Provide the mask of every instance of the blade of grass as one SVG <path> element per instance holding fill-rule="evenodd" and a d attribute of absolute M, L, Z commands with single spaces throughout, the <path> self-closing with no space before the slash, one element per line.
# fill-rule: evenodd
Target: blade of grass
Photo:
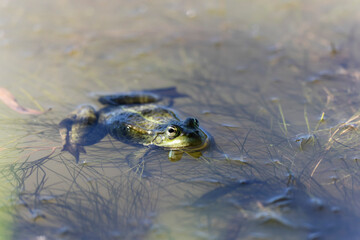
<path fill-rule="evenodd" d="M 308 134 L 311 134 L 311 131 L 309 123 L 306 109 L 306 104 L 304 107 L 304 116 L 308 132 Z"/>
<path fill-rule="evenodd" d="M 315 131 L 317 131 L 321 124 L 322 123 L 324 122 L 324 118 L 325 112 L 322 112 L 322 113 L 321 117 L 316 126 L 314 130 Z"/>
<path fill-rule="evenodd" d="M 285 119 L 282 108 L 280 102 L 278 104 L 279 111 L 282 119 L 283 128 L 286 136 L 288 135 L 287 125 Z"/>
<path fill-rule="evenodd" d="M 30 99 L 31 103 L 32 102 L 36 105 L 39 110 L 44 111 L 44 108 L 36 101 L 34 97 L 32 97 L 32 95 L 24 89 L 22 88 L 19 89 Z"/>

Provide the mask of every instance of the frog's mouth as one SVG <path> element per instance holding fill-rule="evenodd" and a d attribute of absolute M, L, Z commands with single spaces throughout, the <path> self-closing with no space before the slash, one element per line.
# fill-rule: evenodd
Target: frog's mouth
<path fill-rule="evenodd" d="M 181 149 L 185 151 L 192 152 L 199 151 L 205 149 L 207 147 L 208 147 L 210 140 L 210 135 L 209 135 L 204 132 L 204 136 L 205 135 L 200 144 L 196 145 L 195 145 L 184 147 Z"/>

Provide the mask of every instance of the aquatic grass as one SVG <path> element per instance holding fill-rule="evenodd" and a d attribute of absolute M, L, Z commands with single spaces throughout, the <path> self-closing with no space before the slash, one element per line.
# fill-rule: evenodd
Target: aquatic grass
<path fill-rule="evenodd" d="M 248 94 L 249 98 L 255 99 L 253 105 L 242 102 L 233 93 L 223 97 L 202 87 L 208 82 L 212 83 L 226 76 L 221 74 L 214 75 L 206 68 L 207 73 L 202 76 L 201 71 L 184 77 L 191 81 L 197 80 L 189 91 L 194 98 L 181 100 L 175 104 L 186 116 L 195 108 L 205 107 L 209 112 L 200 116 L 202 126 L 213 131 L 219 151 L 211 147 L 198 162 L 187 155 L 178 163 L 167 162 L 167 152 L 160 150 L 152 150 L 141 160 L 141 154 L 130 154 L 140 152 L 140 148 L 117 144 L 110 138 L 95 146 L 87 147 L 86 163 L 77 165 L 67 153 L 55 154 L 44 160 L 38 154 L 25 159 L 25 153 L 21 157 L 27 164 L 14 166 L 12 170 L 18 178 L 18 185 L 24 188 L 19 193 L 31 211 L 39 209 L 54 223 L 52 228 L 43 223 L 40 216 L 36 223 L 31 222 L 19 213 L 16 215 L 19 225 L 32 226 L 16 236 L 29 233 L 29 236 L 43 232 L 48 236 L 55 236 L 61 225 L 69 229 L 63 233 L 70 238 L 109 238 L 109 234 L 115 237 L 127 239 L 135 233 L 134 226 L 139 226 L 143 235 L 149 234 L 153 221 L 146 216 L 162 210 L 160 214 L 168 214 L 168 210 L 161 207 L 179 208 L 183 213 L 186 201 L 193 202 L 197 199 L 206 199 L 214 209 L 208 208 L 204 205 L 194 209 L 195 214 L 207 214 L 209 229 L 214 226 L 214 235 L 224 230 L 221 226 L 227 226 L 229 230 L 240 231 L 238 224 L 232 228 L 229 224 L 237 219 L 243 225 L 255 223 L 251 213 L 256 213 L 259 207 L 251 204 L 258 201 L 262 204 L 279 192 L 287 188 L 301 188 L 302 193 L 294 199 L 294 204 L 303 210 L 302 206 L 297 200 L 308 194 L 333 200 L 334 196 L 328 195 L 322 186 L 328 187 L 321 179 L 317 182 L 308 176 L 315 159 L 324 153 L 324 140 L 330 128 L 310 127 L 316 124 L 311 122 L 310 106 L 304 106 L 304 121 L 293 123 L 285 105 L 273 104 L 266 100 L 257 102 L 256 94 Z M 292 137 L 304 130 L 317 136 L 313 145 L 300 151 L 293 146 Z M 349 147 L 347 140 L 334 138 L 333 149 L 329 150 L 328 156 L 336 156 L 331 150 L 338 150 L 338 153 Z M 239 186 L 240 181 L 254 179 L 267 183 L 261 187 L 250 184 L 248 188 Z M 47 204 L 40 201 L 37 196 L 48 194 L 55 197 L 55 203 Z M 353 165 L 343 166 L 345 178 L 340 178 L 336 186 L 350 179 L 346 173 L 353 174 L 348 170 Z M 54 130 L 45 132 L 42 136 L 54 140 L 60 136 Z M 25 143 L 17 147 L 27 146 L 22 151 L 31 152 L 31 144 Z M 238 164 L 240 157 L 246 157 L 247 164 Z M 261 106 L 266 110 L 260 114 L 255 106 Z M 236 217 L 247 214 L 244 223 Z M 226 210 L 219 215 L 216 209 Z M 294 212 L 301 219 L 303 213 Z M 301 185 L 310 182 L 311 187 Z M 26 130 L 31 132 L 39 126 Z M 136 164 L 130 165 L 127 158 Z M 327 112 L 322 109 L 323 116 Z M 204 180 L 196 182 L 196 178 Z M 150 173 L 145 178 L 144 173 Z M 34 147 L 39 148 L 37 142 Z M 44 153 L 37 150 L 37 154 Z M 121 232 L 127 236 L 121 236 Z"/>
<path fill-rule="evenodd" d="M 84 71 L 78 68 L 72 68 L 79 74 L 81 74 L 81 76 L 94 82 L 100 89 L 105 90 L 111 90 L 111 89 L 106 83 L 106 82 L 99 78 L 95 72 L 91 70 Z"/>
<path fill-rule="evenodd" d="M 38 102 L 29 92 L 22 88 L 19 89 L 30 99 L 30 100 L 40 111 L 44 111 L 44 109 Z"/>
<path fill-rule="evenodd" d="M 282 122 L 282 128 L 283 126 L 282 130 L 285 136 L 289 135 L 288 134 L 287 123 L 286 123 L 284 114 L 282 109 L 281 104 L 282 103 L 278 102 L 278 107 Z"/>
<path fill-rule="evenodd" d="M 43 173 L 35 178 L 40 178 L 37 184 L 37 191 L 27 193 L 23 192 L 22 195 L 26 197 L 27 204 L 30 210 L 41 207 L 46 215 L 57 216 L 57 220 L 70 227 L 69 233 L 71 236 L 86 235 L 91 239 L 95 239 L 101 236 L 107 238 L 111 231 L 118 231 L 124 234 L 137 234 L 131 230 L 131 219 L 135 219 L 139 218 L 139 224 L 144 215 L 139 215 L 135 212 L 148 212 L 143 198 L 139 195 L 142 188 L 138 190 L 138 186 L 143 185 L 142 182 L 137 180 L 137 174 L 130 178 L 132 174 L 123 176 L 121 182 L 117 178 L 103 177 L 103 174 L 94 172 L 89 175 L 88 170 L 95 169 L 82 166 L 74 168 L 68 167 L 69 179 L 66 175 L 61 176 L 58 171 L 51 170 L 50 164 L 47 168 L 46 161 L 36 167 Z M 53 189 L 50 185 L 46 185 L 45 179 L 46 173 L 50 171 L 55 173 L 69 184 L 67 189 L 62 190 L 57 194 L 55 194 L 55 202 L 49 205 L 32 202 L 31 196 L 41 195 L 41 192 L 46 192 L 46 188 Z M 24 178 L 20 178 L 20 183 L 25 183 L 25 179 L 30 177 L 35 171 L 30 172 L 24 171 Z M 126 206 L 131 206 L 131 195 L 137 201 L 136 205 L 140 208 L 123 208 Z M 126 190 L 127 183 L 126 179 L 132 181 L 136 180 L 130 189 Z M 124 201 L 130 201 L 128 205 L 117 205 Z M 93 180 L 88 180 L 90 175 L 93 175 Z M 108 194 L 104 195 L 103 193 L 107 188 Z M 36 229 L 42 228 L 40 223 Z M 48 231 L 56 231 L 56 229 L 52 230 L 49 227 Z M 85 186 L 80 180 L 85 180 Z M 16 217 L 21 220 L 21 215 Z M 138 232 L 139 235 L 144 233 Z M 120 210 L 116 210 L 119 206 Z M 42 226 L 46 229 L 46 225 Z"/>
<path fill-rule="evenodd" d="M 1 221 L 0 230 L 0 239 L 13 239 L 13 225 L 14 221 L 13 214 L 14 210 L 11 205 L 12 201 L 12 195 L 14 183 L 8 172 L 5 168 L 9 165 L 7 165 L 3 162 L 0 166 L 0 179 L 1 183 L 0 190 L 0 223 Z M 5 157 L 2 153 L 0 156 L 0 160 L 3 160 L 7 158 L 14 158 L 13 154 L 9 153 Z"/>
<path fill-rule="evenodd" d="M 44 146 L 28 146 L 21 144 L 17 148 L 23 148 L 23 151 L 27 151 L 27 157 L 23 157 L 24 161 L 11 164 L 9 170 L 10 174 L 12 172 L 18 189 L 23 189 L 19 192 L 19 196 L 25 203 L 27 215 L 18 209 L 19 213 L 14 215 L 20 225 L 19 226 L 28 222 L 28 213 L 37 221 L 35 231 L 30 228 L 24 228 L 22 233 L 17 232 L 16 236 L 32 232 L 35 233 L 42 230 L 53 235 L 60 229 L 53 226 L 41 225 L 42 214 L 51 218 L 56 215 L 56 220 L 62 222 L 67 226 L 72 223 L 70 228 L 66 234 L 73 236 L 88 236 L 89 239 L 106 238 L 113 234 L 125 234 L 129 236 L 140 234 L 146 234 L 147 230 L 151 225 L 142 223 L 148 211 L 146 205 L 146 196 L 142 198 L 144 191 L 144 187 L 148 188 L 148 185 L 143 185 L 148 181 L 141 178 L 136 180 L 137 184 L 127 190 L 127 183 L 126 179 L 133 181 L 138 178 L 138 174 L 128 169 L 124 169 L 115 177 L 103 175 L 106 168 L 111 169 L 121 167 L 117 162 L 100 163 L 100 165 L 81 165 L 76 165 L 72 159 L 66 161 L 62 154 L 52 155 L 57 147 L 52 147 L 53 151 L 49 154 L 41 158 L 35 159 L 31 157 L 33 153 L 39 153 L 49 149 Z M 54 196 L 55 202 L 49 205 L 39 202 L 37 196 L 49 194 Z M 46 178 L 50 174 L 54 179 L 54 175 L 63 180 L 52 184 L 47 184 Z M 64 174 L 53 166 L 54 161 L 67 169 L 68 174 Z M 134 221 L 140 226 L 144 226 L 141 233 L 137 227 L 136 233 L 132 228 Z M 33 191 L 31 186 L 25 183 L 31 179 L 35 179 L 35 190 Z M 124 206 L 131 206 L 131 195 L 138 203 L 129 209 Z M 102 194 L 104 189 L 110 189 L 107 195 Z M 68 185 L 68 189 L 63 189 L 65 181 Z M 142 186 L 142 193 L 138 192 L 138 186 Z M 121 194 L 116 194 L 115 189 L 121 190 Z M 27 227 L 34 226 L 35 223 L 28 223 Z M 128 204 L 119 204 L 125 201 L 130 201 Z M 145 215 L 134 213 L 143 211 Z M 75 223 L 78 219 L 83 219 L 79 222 Z M 116 186 L 121 183 L 121 188 Z M 117 146 L 113 149 L 118 151 Z M 122 191 L 128 191 L 126 194 Z M 88 190 L 86 186 L 90 187 Z"/>
<path fill-rule="evenodd" d="M 324 116 L 325 118 L 325 112 L 322 112 L 321 116 L 316 126 L 315 125 L 314 131 L 317 131 L 321 125 L 322 124 L 325 122 Z"/>
<path fill-rule="evenodd" d="M 17 175 L 12 174 L 12 171 L 16 169 L 15 165 L 20 164 L 24 159 L 18 156 L 18 153 L 25 153 L 24 155 L 25 157 L 28 148 L 21 146 L 21 142 L 31 135 L 25 131 L 25 133 L 17 134 L 17 136 L 11 136 L 14 138 L 7 139 L 2 148 L 3 148 L 0 154 L 1 164 L 1 169 L 0 173 L 2 182 L 1 201 L 2 208 L 0 214 L 2 222 L 2 227 L 6 227 L 8 231 L 2 230 L 0 234 L 1 238 L 8 239 L 12 234 L 12 228 L 10 224 L 15 221 L 14 214 L 16 211 L 17 202 L 15 195 L 17 195 L 17 192 L 21 192 L 22 189 L 18 189 L 18 182 L 21 181 L 21 177 Z M 11 126 L 19 126 L 23 121 L 13 121 Z M 31 170 L 32 172 L 36 172 L 40 169 L 36 168 Z M 29 160 L 31 153 L 30 150 L 29 156 L 24 158 Z M 19 127 L 18 127 L 21 133 L 24 130 Z M 42 159 L 38 159 L 39 162 L 42 162 Z M 41 151 L 45 149 L 37 149 Z M 38 187 L 42 187 L 39 184 Z M 35 213 L 30 211 L 28 212 Z"/>
<path fill-rule="evenodd" d="M 128 236 L 132 236 L 132 222 L 139 224 L 142 234 L 147 234 L 149 229 L 141 223 L 145 215 L 133 213 L 137 211 L 149 212 L 149 208 L 155 210 L 157 205 L 163 202 L 155 199 L 153 207 L 147 208 L 147 199 L 150 190 L 147 184 L 157 184 L 156 178 L 171 180 L 164 184 L 159 185 L 154 188 L 171 194 L 171 187 L 176 187 L 177 191 L 184 192 L 189 191 L 184 181 L 195 176 L 208 176 L 225 181 L 224 184 L 230 183 L 236 179 L 245 179 L 256 178 L 275 183 L 273 187 L 292 185 L 298 173 L 293 165 L 298 163 L 294 159 L 294 149 L 288 147 L 287 138 L 272 135 L 275 129 L 237 128 L 222 127 L 228 131 L 222 131 L 224 139 L 233 144 L 232 148 L 223 149 L 222 151 L 246 156 L 253 161 L 248 166 L 238 167 L 231 162 L 220 161 L 219 155 L 204 164 L 197 162 L 177 163 L 181 166 L 180 170 L 175 164 L 169 163 L 159 153 L 155 151 L 148 154 L 146 158 L 146 168 L 141 161 L 142 168 L 135 168 L 140 172 L 129 171 L 129 167 L 124 171 L 120 170 L 120 165 L 116 165 L 113 161 L 103 162 L 97 165 L 90 162 L 89 165 L 75 165 L 72 159 L 67 159 L 62 155 L 57 155 L 50 158 L 58 163 L 60 158 L 63 163 L 59 165 L 67 168 L 66 175 L 60 174 L 59 169 L 55 169 L 46 161 L 41 160 L 39 165 L 27 165 L 35 167 L 31 170 L 25 165 L 16 173 L 22 175 L 22 170 L 29 169 L 23 172 L 26 177 L 36 174 L 37 182 L 37 190 L 32 192 L 31 188 L 26 192 L 22 192 L 24 198 L 32 212 L 40 207 L 44 212 L 66 226 L 70 223 L 74 228 L 69 229 L 69 237 L 84 236 L 94 239 L 98 237 L 108 237 L 111 233 L 115 235 L 122 231 Z M 52 174 L 61 178 L 66 183 L 67 187 L 63 186 L 57 190 L 54 186 L 46 185 L 44 172 L 48 174 Z M 46 205 L 32 199 L 32 196 L 43 194 L 50 190 L 56 199 L 55 204 Z M 218 189 L 216 201 L 224 206 L 229 196 L 238 196 L 240 189 L 235 188 L 230 191 L 221 193 L 220 189 Z M 52 228 L 42 225 L 40 221 L 33 230 L 28 229 L 24 232 L 33 233 L 40 231 L 46 231 L 54 235 L 59 228 Z M 189 183 L 198 191 L 209 191 L 214 188 L 208 183 L 200 184 Z M 122 172 L 115 178 L 103 174 L 111 166 Z M 127 156 L 125 149 L 121 149 L 110 140 L 114 147 L 113 152 L 123 152 L 121 156 Z M 154 178 L 139 178 L 143 173 L 144 168 L 152 174 Z M 255 192 L 246 199 L 262 199 Z M 17 216 L 18 221 L 25 224 L 26 220 L 21 216 Z M 136 181 L 135 185 L 126 185 L 128 181 Z M 272 162 L 266 164 L 267 160 L 279 160 L 279 162 Z M 25 178 L 20 178 L 20 182 L 27 182 Z M 103 153 L 110 155 L 109 148 Z M 144 191 L 139 191 L 138 183 Z M 258 146 L 254 146 L 253 142 L 258 142 Z M 256 139 L 260 139 L 264 142 L 260 143 Z M 288 159 L 290 166 L 284 160 Z M 261 191 L 266 196 L 263 187 Z M 230 219 L 225 215 L 224 220 Z M 136 203 L 134 199 L 141 200 Z M 171 201 L 170 197 L 165 201 Z M 73 219 L 81 220 L 81 223 Z M 284 173 L 288 174 L 285 179 Z M 89 149 L 88 154 L 92 155 Z M 123 208 L 128 205 L 128 209 Z M 39 167 L 38 171 L 34 170 Z"/>
<path fill-rule="evenodd" d="M 14 75 L 14 77 L 18 82 L 22 79 L 22 83 L 17 83 L 22 86 L 20 89 L 21 92 L 26 95 L 26 97 L 42 111 L 44 110 L 40 103 L 26 90 L 26 86 L 27 88 L 30 82 L 32 86 L 37 85 L 41 85 L 42 89 L 39 92 L 45 93 L 52 89 L 54 91 L 56 87 L 56 91 L 58 92 L 62 90 L 53 85 L 53 81 L 48 81 L 40 76 L 40 74 L 32 69 L 31 71 L 26 69 L 27 68 L 19 68 L 18 66 L 14 67 L 13 65 L 7 64 L 6 65 L 6 69 Z M 53 100 L 56 98 L 54 93 L 50 93 L 52 94 L 46 94 L 48 98 Z M 42 68 L 38 68 L 39 71 Z M 63 95 L 64 97 L 64 92 Z"/>
<path fill-rule="evenodd" d="M 160 43 L 153 44 L 151 37 L 146 35 L 138 37 L 135 30 L 136 39 L 134 44 L 128 44 L 126 39 L 117 36 L 115 43 L 108 41 L 100 22 L 96 24 L 95 33 L 105 39 L 88 46 L 87 51 L 81 53 L 81 59 L 70 59 L 70 64 L 74 65 L 74 60 L 85 61 L 83 74 L 64 73 L 73 70 L 66 64 L 69 60 L 69 55 L 64 55 L 62 48 L 69 44 L 69 35 L 86 35 L 89 29 L 81 27 L 81 21 L 70 22 L 75 24 L 73 30 L 52 28 L 51 18 L 39 33 L 32 33 L 25 49 L 17 44 L 16 38 L 10 43 L 16 45 L 7 49 L 11 54 L 13 49 L 17 49 L 14 53 L 25 51 L 31 48 L 32 44 L 40 43 L 38 50 L 30 57 L 29 62 L 35 62 L 41 58 L 49 60 L 54 60 L 56 71 L 47 70 L 48 65 L 44 65 L 44 74 L 58 80 L 59 84 L 44 85 L 40 88 L 54 89 L 63 83 L 71 85 L 70 89 L 66 86 L 59 92 L 48 95 L 49 99 L 58 99 L 63 101 L 55 101 L 59 107 L 64 107 L 64 96 L 72 96 L 72 104 L 83 103 L 74 100 L 81 92 L 85 93 L 93 87 L 102 87 L 93 80 L 87 81 L 87 70 L 94 69 L 88 74 L 104 77 L 104 83 L 108 86 L 127 86 L 135 88 L 149 87 L 155 84 L 176 84 L 193 98 L 176 101 L 174 106 L 187 114 L 194 114 L 199 113 L 203 125 L 214 132 L 217 142 L 227 156 L 240 159 L 240 155 L 245 155 L 250 164 L 240 165 L 230 161 L 224 161 L 224 155 L 214 152 L 212 148 L 207 151 L 205 156 L 214 157 L 205 164 L 186 157 L 175 165 L 166 162 L 166 154 L 160 151 L 154 151 L 146 157 L 146 169 L 154 176 L 147 179 L 142 177 L 140 184 L 144 184 L 144 192 L 153 190 L 145 184 L 163 182 L 164 189 L 159 200 L 154 200 L 158 205 L 154 211 L 166 214 L 167 209 L 182 204 L 185 197 L 191 195 L 195 198 L 213 190 L 214 186 L 185 185 L 182 180 L 195 176 L 214 176 L 221 180 L 225 179 L 229 181 L 240 178 L 251 178 L 270 179 L 269 184 L 242 192 L 240 188 L 226 194 L 218 195 L 217 202 L 208 209 L 204 208 L 202 221 L 197 221 L 200 217 L 198 213 L 187 218 L 189 224 L 195 229 L 215 236 L 224 229 L 223 239 L 230 238 L 234 239 L 239 238 L 254 237 L 253 233 L 263 232 L 264 228 L 256 224 L 250 216 L 260 216 L 255 214 L 258 207 L 265 212 L 271 213 L 273 209 L 264 208 L 262 203 L 274 196 L 275 192 L 285 188 L 284 183 L 293 182 L 296 177 L 299 183 L 308 181 L 310 165 L 323 151 L 323 145 L 327 129 L 315 130 L 314 135 L 317 135 L 317 141 L 314 145 L 299 151 L 296 146 L 292 146 L 292 137 L 300 133 L 306 132 L 306 125 L 313 127 L 311 106 L 307 110 L 309 124 L 304 124 L 301 112 L 301 106 L 287 103 L 287 99 L 295 97 L 295 101 L 299 93 L 284 92 L 285 98 L 281 97 L 283 106 L 280 112 L 276 104 L 267 108 L 274 108 L 263 115 L 257 114 L 258 106 L 262 106 L 262 102 L 257 102 L 257 96 L 262 95 L 267 98 L 266 90 L 269 83 L 275 85 L 270 79 L 279 77 L 294 82 L 301 81 L 304 72 L 300 65 L 297 69 L 299 74 L 297 79 L 283 73 L 289 70 L 290 61 L 280 61 L 291 55 L 292 39 L 287 36 L 281 36 L 280 42 L 286 50 L 279 53 L 279 65 L 274 61 L 268 64 L 272 57 L 263 50 L 266 45 L 273 41 L 277 43 L 277 39 L 271 37 L 270 42 L 266 35 L 274 31 L 263 31 L 256 26 L 242 31 L 235 30 L 233 24 L 228 24 L 228 19 L 210 19 L 211 24 L 205 24 L 208 10 L 207 6 L 201 6 L 198 10 L 198 18 L 184 20 L 184 8 L 177 9 L 176 3 L 168 16 L 176 15 L 172 19 L 176 26 L 183 24 L 193 27 L 182 30 L 173 36 L 162 38 Z M 137 204 L 130 201 L 124 201 L 117 205 L 117 198 L 126 197 L 140 199 L 146 203 L 147 197 L 140 192 L 135 196 L 136 187 L 128 191 L 124 190 L 132 180 L 134 172 L 129 171 L 120 178 L 116 178 L 125 170 L 129 169 L 126 163 L 120 164 L 130 152 L 139 150 L 117 145 L 116 150 L 112 151 L 109 143 L 87 148 L 86 164 L 78 166 L 73 161 L 66 153 L 57 156 L 46 162 L 42 166 L 50 180 L 58 177 L 64 181 L 56 187 L 41 187 L 41 192 L 53 191 L 58 199 L 55 205 L 38 204 L 45 209 L 49 208 L 47 223 L 53 223 L 53 228 L 48 228 L 41 221 L 37 224 L 32 222 L 28 223 L 21 217 L 18 222 L 20 227 L 15 230 L 24 230 L 21 226 L 25 226 L 23 238 L 35 237 L 41 234 L 48 238 L 122 238 L 126 238 L 114 229 L 113 236 L 109 236 L 105 233 L 112 225 L 123 226 L 122 222 L 129 218 L 126 214 L 122 215 L 131 206 L 148 210 L 146 204 Z M 150 46 L 152 51 L 158 48 L 152 55 L 158 55 L 162 61 L 151 63 L 154 58 L 131 58 L 130 52 L 132 48 L 140 46 Z M 31 41 L 41 39 L 48 30 L 48 26 L 55 30 L 56 36 L 60 36 L 65 42 L 50 38 L 53 47 L 46 49 L 42 48 L 43 41 Z M 311 45 L 309 50 L 310 58 L 302 60 L 309 71 L 323 65 L 319 56 L 315 56 L 320 52 L 311 53 Z M 315 215 L 309 215 L 303 222 L 309 223 L 305 226 L 308 231 L 316 231 L 326 234 L 329 230 L 321 226 L 313 228 L 312 220 Z M 276 225 L 281 222 L 281 216 L 268 214 L 267 219 L 276 221 L 269 228 L 278 233 L 284 229 Z M 178 58 L 178 54 L 171 59 L 171 53 L 182 48 L 190 61 L 187 65 L 177 64 L 185 59 Z M 62 236 L 56 236 L 57 223 L 74 224 L 74 230 L 64 230 Z M 228 133 L 224 128 L 213 129 L 223 123 L 236 124 L 241 128 L 231 130 L 233 134 Z M 335 142 L 332 150 L 342 152 L 348 146 L 353 147 L 340 139 L 341 145 Z M 137 15 L 131 15 L 133 21 L 127 21 L 135 27 L 140 26 L 140 30 L 144 29 L 143 21 L 139 21 Z M 235 9 L 248 9 L 238 8 L 229 9 L 229 18 L 242 19 L 253 19 L 240 16 Z M 187 231 L 179 220 L 168 228 L 172 231 Z M 209 36 L 219 36 L 219 29 L 222 34 L 226 29 L 223 42 L 214 44 Z M 238 63 L 250 66 L 241 74 L 234 73 L 233 69 Z M 32 186 L 34 175 L 23 181 L 28 183 L 26 191 L 30 195 L 36 186 Z M 169 72 L 162 77 L 157 71 L 165 71 L 170 68 L 177 70 L 178 74 L 174 76 Z M 292 121 L 292 117 L 289 113 L 292 107 L 300 113 L 296 122 Z M 48 131 L 40 138 L 54 140 L 57 135 L 53 132 Z M 309 34 L 313 42 L 325 42 L 316 38 L 320 35 L 310 29 Z M 107 50 L 110 54 L 115 50 L 120 55 L 127 55 L 108 60 Z M 206 25 L 210 26 L 204 30 L 205 34 L 197 34 L 192 30 Z M 331 118 L 334 113 L 325 110 L 314 100 L 315 105 L 321 109 L 318 113 L 325 112 Z M 343 67 L 352 61 L 345 54 L 341 59 Z M 285 9 L 298 10 L 297 3 L 285 6 Z M 212 214 L 212 210 L 218 212 L 228 205 L 233 205 L 218 215 Z M 164 14 L 146 14 L 157 21 L 163 18 L 156 18 Z M 304 209 L 299 207 L 300 211 L 294 214 L 300 221 Z M 309 199 L 303 198 L 306 192 L 295 197 L 305 203 Z M 109 63 L 115 68 L 114 73 L 108 71 L 105 65 Z M 334 160 L 335 152 L 329 151 L 327 160 Z M 317 177 L 325 176 L 323 170 L 318 168 Z M 300 48 L 292 62 L 299 62 L 298 54 L 302 50 Z M 200 115 L 203 108 L 211 113 L 207 115 Z M 124 81 L 138 75 L 138 81 Z M 158 216 L 159 221 L 167 222 L 167 217 Z M 282 4 L 280 16 L 287 15 Z M 206 68 L 202 69 L 201 62 L 206 58 Z M 258 42 L 260 29 L 260 34 L 265 34 L 265 38 Z M 108 201 L 106 194 L 113 194 L 112 201 Z M 62 194 L 69 191 L 68 197 L 64 200 Z M 110 24 L 113 18 L 107 17 L 105 22 Z M 32 16 L 30 11 L 25 11 L 25 17 Z M 85 15 L 81 14 L 80 18 L 89 15 L 86 19 L 92 17 L 85 11 Z M 313 12 L 307 6 L 305 15 Z M 118 47 L 119 40 L 124 43 L 124 47 Z M 205 74 L 193 74 L 194 69 Z M 73 79 L 79 79 L 73 89 Z M 315 195 L 324 196 L 323 194 L 312 190 Z M 330 164 L 325 164 L 325 170 L 329 170 Z M 298 233 L 291 229 L 292 237 L 296 237 L 294 233 Z M 202 57 L 197 59 L 192 56 L 197 54 Z M 128 14 L 113 15 L 117 21 L 120 15 Z M 150 8 L 156 12 L 156 4 Z M 42 185 L 40 180 L 33 185 Z M 292 202 L 296 207 L 301 206 L 296 202 Z M 256 19 L 262 14 L 254 14 Z M 306 23 L 301 28 L 308 29 Z M 117 70 L 120 66 L 127 70 Z M 180 79 L 172 82 L 172 77 Z M 197 223 L 205 223 L 202 228 Z M 334 221 L 338 228 L 343 227 Z M 168 197 L 171 193 L 178 196 Z M 62 7 L 68 7 L 72 4 L 66 4 Z M 229 118 L 220 118 L 228 114 Z M 305 42 L 300 45 L 308 47 Z M 288 175 L 295 176 L 289 180 Z M 275 4 L 275 8 L 279 8 L 279 4 Z M 255 81 L 251 81 L 256 77 L 260 77 Z M 72 187 L 68 191 L 68 183 Z M 339 219 L 344 215 L 341 211 Z M 161 80 L 154 81 L 158 76 Z M 257 87 L 253 82 L 259 82 Z M 108 188 L 110 193 L 104 193 Z M 163 204 L 165 198 L 168 204 Z M 263 75 L 268 79 L 262 80 Z M 311 62 L 312 57 L 317 60 Z M 270 90 L 268 94 L 275 93 Z M 114 190 L 110 188 L 113 183 Z M 101 8 L 97 14 L 101 14 Z M 174 10 L 180 12 L 174 14 Z M 86 188 L 86 184 L 92 185 Z M 329 212 L 327 208 L 323 212 Z M 155 22 L 149 21 L 150 25 Z M 192 40 L 195 35 L 196 41 Z M 271 238 L 271 235 L 264 236 Z M 245 49 L 243 54 L 241 49 Z M 108 180 L 113 177 L 113 181 Z M 165 190 L 169 195 L 165 195 Z M 69 169 L 64 170 L 65 166 Z"/>
<path fill-rule="evenodd" d="M 354 129 L 356 133 L 357 127 L 353 127 L 360 123 L 360 114 L 356 113 L 345 122 L 340 124 L 333 129 L 330 130 L 330 135 L 328 140 L 326 144 L 324 156 L 323 156 L 319 159 L 318 160 L 312 171 L 310 176 L 313 176 L 319 166 L 323 160 L 327 152 L 333 147 L 334 143 L 340 142 L 339 141 L 339 137 L 350 131 L 354 131 Z M 352 141 L 354 140 L 353 138 Z"/>
<path fill-rule="evenodd" d="M 310 127 L 308 118 L 306 109 L 306 105 L 304 105 L 304 117 L 306 124 L 309 136 L 311 133 L 311 128 Z"/>

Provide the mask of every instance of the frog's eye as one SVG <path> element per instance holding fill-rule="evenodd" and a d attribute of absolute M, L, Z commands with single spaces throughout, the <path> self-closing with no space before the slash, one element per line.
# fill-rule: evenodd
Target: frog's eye
<path fill-rule="evenodd" d="M 179 131 L 178 127 L 172 125 L 168 127 L 166 133 L 167 131 L 167 135 L 169 139 L 172 139 L 178 136 L 179 135 Z"/>

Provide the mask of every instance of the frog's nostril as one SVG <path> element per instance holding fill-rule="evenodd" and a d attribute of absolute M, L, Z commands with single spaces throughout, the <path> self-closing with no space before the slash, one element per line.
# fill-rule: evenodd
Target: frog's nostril
<path fill-rule="evenodd" d="M 193 118 L 187 118 L 184 122 L 186 126 L 191 127 L 198 127 L 199 125 L 199 123 L 197 119 Z"/>

